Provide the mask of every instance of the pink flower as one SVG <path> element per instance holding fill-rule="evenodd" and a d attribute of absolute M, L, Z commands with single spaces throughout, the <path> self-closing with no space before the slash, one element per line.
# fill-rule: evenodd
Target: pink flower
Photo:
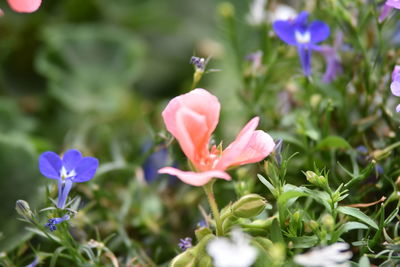
<path fill-rule="evenodd" d="M 24 13 L 30 13 L 35 11 L 40 7 L 42 0 L 8 0 L 8 2 L 10 6 L 14 11 Z"/>
<path fill-rule="evenodd" d="M 258 125 L 259 121 L 258 117 L 253 118 L 240 132 L 234 141 L 224 150 L 218 148 L 214 145 L 209 150 L 209 144 L 210 138 L 218 123 L 220 110 L 220 104 L 217 98 L 204 89 L 196 89 L 188 93 L 178 96 L 171 100 L 165 109 L 162 114 L 167 129 L 178 141 L 184 153 L 191 162 L 197 172 L 183 171 L 170 167 L 166 167 L 159 170 L 160 173 L 164 173 L 176 176 L 184 182 L 191 185 L 198 186 L 202 186 L 206 184 L 213 178 L 221 178 L 227 180 L 231 180 L 230 175 L 224 171 L 229 167 L 258 162 L 262 160 L 271 153 L 275 145 L 272 138 L 266 132 L 259 130 L 255 130 Z"/>

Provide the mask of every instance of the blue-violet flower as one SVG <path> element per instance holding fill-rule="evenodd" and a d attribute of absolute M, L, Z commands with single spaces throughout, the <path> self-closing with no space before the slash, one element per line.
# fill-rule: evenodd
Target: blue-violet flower
<path fill-rule="evenodd" d="M 143 167 L 144 177 L 146 181 L 146 182 L 150 183 L 155 181 L 160 175 L 158 171 L 160 168 L 168 166 L 169 161 L 169 154 L 167 149 L 165 145 L 160 145 L 162 146 L 157 147 L 153 153 L 146 159 L 142 167 Z M 145 153 L 149 151 L 151 148 L 152 142 L 147 142 L 149 143 L 146 143 L 143 149 Z"/>
<path fill-rule="evenodd" d="M 323 41 L 328 38 L 330 33 L 330 29 L 328 25 L 321 21 L 314 21 L 311 23 L 309 25 L 307 21 L 309 13 L 303 10 L 294 20 L 278 20 L 273 23 L 273 28 L 275 32 L 281 40 L 290 45 L 297 46 L 298 51 L 300 58 L 301 64 L 303 69 L 304 75 L 309 76 L 311 75 L 311 56 L 312 50 L 316 48 L 316 44 Z"/>
<path fill-rule="evenodd" d="M 188 237 L 187 237 L 183 239 L 180 239 L 179 246 L 182 251 L 186 251 L 188 249 L 192 247 L 192 238 Z"/>
<path fill-rule="evenodd" d="M 49 230 L 53 232 L 54 231 L 57 229 L 56 224 L 58 224 L 64 221 L 66 221 L 70 219 L 70 216 L 67 214 L 60 218 L 52 218 L 47 221 L 49 222 L 45 224 L 45 227 L 49 228 Z"/>
<path fill-rule="evenodd" d="M 40 171 L 45 177 L 58 180 L 58 197 L 57 208 L 64 209 L 68 195 L 74 183 L 86 182 L 93 178 L 98 167 L 99 163 L 97 159 L 93 157 L 82 157 L 82 154 L 77 150 L 68 150 L 61 159 L 55 152 L 48 151 L 41 154 L 39 158 L 39 167 Z"/>

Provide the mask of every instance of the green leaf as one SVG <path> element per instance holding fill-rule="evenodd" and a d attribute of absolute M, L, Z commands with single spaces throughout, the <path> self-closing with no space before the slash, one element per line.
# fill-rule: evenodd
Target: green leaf
<path fill-rule="evenodd" d="M 281 229 L 278 223 L 277 219 L 274 219 L 271 226 L 271 240 L 275 243 L 280 243 L 284 244 L 284 240 L 281 231 Z"/>
<path fill-rule="evenodd" d="M 357 208 L 341 206 L 342 207 L 338 207 L 337 211 L 343 214 L 344 214 L 355 217 L 356 218 L 369 225 L 375 229 L 378 230 L 378 226 L 373 220 L 358 209 Z"/>
<path fill-rule="evenodd" d="M 321 140 L 317 145 L 317 149 L 351 149 L 351 145 L 344 139 L 342 137 L 336 136 L 329 136 Z"/>
<path fill-rule="evenodd" d="M 299 237 L 290 237 L 289 239 L 292 243 L 293 241 L 293 248 L 308 248 L 315 247 L 319 240 L 317 236 L 303 236 Z"/>
<path fill-rule="evenodd" d="M 308 196 L 308 194 L 302 191 L 302 188 L 297 188 L 297 190 L 288 191 L 281 194 L 278 199 L 278 203 L 279 219 L 281 225 L 283 225 L 284 222 L 286 218 L 287 208 L 288 205 L 290 200 L 293 199 L 304 196 Z"/>
<path fill-rule="evenodd" d="M 394 219 L 399 212 L 399 208 L 395 208 L 397 209 L 393 210 L 391 214 L 385 219 L 384 224 L 386 226 Z"/>
<path fill-rule="evenodd" d="M 275 188 L 266 178 L 259 174 L 257 174 L 258 179 L 269 189 L 271 193 L 275 196 L 276 190 Z"/>
<path fill-rule="evenodd" d="M 369 227 L 364 224 L 359 222 L 350 221 L 352 222 L 348 222 L 340 226 L 337 231 L 333 234 L 332 240 L 337 241 L 338 238 L 343 234 L 349 231 L 357 229 L 362 229 L 367 230 L 368 228 Z"/>

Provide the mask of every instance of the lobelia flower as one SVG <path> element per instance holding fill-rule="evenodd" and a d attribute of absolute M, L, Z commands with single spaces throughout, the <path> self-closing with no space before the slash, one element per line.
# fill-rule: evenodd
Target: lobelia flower
<path fill-rule="evenodd" d="M 348 250 L 350 246 L 346 243 L 342 243 L 338 242 L 326 247 L 320 248 L 315 248 L 308 252 L 304 254 L 296 255 L 294 258 L 295 263 L 303 266 L 312 267 L 350 267 L 351 265 L 349 261 L 352 256 L 352 252 Z"/>
<path fill-rule="evenodd" d="M 336 35 L 335 41 L 333 46 L 326 45 L 322 45 L 314 49 L 319 52 L 324 56 L 326 63 L 326 70 L 323 77 L 323 82 L 328 83 L 329 83 L 336 79 L 336 77 L 342 73 L 343 71 L 341 63 L 341 59 L 339 54 L 338 52 L 341 47 L 343 43 L 343 35 L 340 31 Z"/>
<path fill-rule="evenodd" d="M 72 149 L 67 151 L 61 159 L 56 153 L 49 151 L 42 153 L 39 158 L 39 167 L 41 174 L 48 178 L 58 180 L 58 197 L 57 208 L 64 209 L 67 198 L 74 182 L 75 183 L 85 182 L 92 179 L 98 167 L 99 163 L 97 159 L 93 157 L 82 157 L 82 154 L 77 150 Z"/>
<path fill-rule="evenodd" d="M 188 249 L 192 247 L 192 238 L 188 237 L 187 237 L 183 239 L 180 239 L 179 246 L 182 251 L 186 251 Z"/>
<path fill-rule="evenodd" d="M 314 21 L 311 23 L 309 25 L 307 21 L 309 13 L 303 10 L 294 20 L 278 20 L 273 23 L 273 28 L 275 32 L 281 40 L 290 45 L 297 46 L 298 51 L 300 58 L 301 64 L 303 69 L 304 75 L 309 76 L 311 75 L 311 54 L 313 49 L 318 48 L 316 44 L 323 41 L 328 38 L 330 31 L 329 26 L 321 21 Z"/>
<path fill-rule="evenodd" d="M 36 256 L 34 260 L 29 264 L 23 267 L 36 267 L 40 262 L 40 260 L 38 256 Z"/>
<path fill-rule="evenodd" d="M 177 139 L 184 153 L 190 161 L 196 172 L 188 171 L 182 171 L 178 169 L 170 167 L 166 167 L 159 170 L 160 173 L 164 173 L 176 176 L 185 183 L 195 186 L 202 186 L 208 183 L 212 178 L 219 178 L 227 180 L 231 180 L 230 175 L 224 171 L 230 167 L 261 161 L 271 153 L 275 145 L 272 138 L 266 132 L 259 130 L 255 130 L 259 121 L 258 117 L 253 118 L 240 132 L 236 139 L 223 151 L 219 147 L 213 146 L 209 149 L 210 138 L 218 123 L 220 110 L 220 104 L 217 98 L 204 89 L 196 89 L 188 93 L 176 97 L 170 101 L 162 113 L 163 119 L 168 131 Z"/>
<path fill-rule="evenodd" d="M 47 221 L 49 222 L 45 224 L 45 227 L 50 228 L 48 229 L 52 232 L 56 230 L 57 229 L 56 224 L 58 224 L 64 221 L 66 221 L 70 219 L 70 216 L 67 214 L 60 218 L 52 218 Z"/>
<path fill-rule="evenodd" d="M 231 240 L 227 238 L 222 237 L 211 240 L 207 246 L 207 252 L 213 259 L 214 266 L 219 267 L 248 267 L 252 265 L 255 261 L 257 256 L 257 249 L 250 245 L 250 238 L 239 229 L 237 228 L 232 230 L 231 235 Z"/>
<path fill-rule="evenodd" d="M 400 97 L 400 65 L 396 65 L 392 73 L 392 81 L 390 85 L 390 87 L 391 91 L 394 96 Z M 396 106 L 396 112 L 400 112 L 400 104 Z"/>
<path fill-rule="evenodd" d="M 160 175 L 158 174 L 158 170 L 163 167 L 167 166 L 167 165 L 170 161 L 169 154 L 167 149 L 165 145 L 161 145 L 157 147 L 156 147 L 154 152 L 150 155 L 149 155 L 145 161 L 142 166 L 144 175 L 146 182 L 151 183 L 155 181 Z M 146 153 L 151 149 L 152 143 L 153 142 L 147 142 L 143 147 L 143 152 Z"/>
<path fill-rule="evenodd" d="M 22 13 L 30 13 L 34 12 L 40 7 L 42 0 L 8 0 L 8 2 L 10 6 L 14 11 Z"/>
<path fill-rule="evenodd" d="M 379 17 L 379 22 L 383 22 L 390 13 L 390 12 L 393 8 L 400 9 L 400 1 L 398 0 L 387 0 L 384 5 L 382 9 L 381 13 Z"/>

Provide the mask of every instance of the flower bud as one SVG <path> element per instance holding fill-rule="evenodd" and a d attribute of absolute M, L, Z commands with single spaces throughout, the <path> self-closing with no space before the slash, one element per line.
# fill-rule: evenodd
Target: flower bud
<path fill-rule="evenodd" d="M 29 202 L 27 202 L 23 200 L 17 200 L 16 203 L 16 207 L 15 207 L 18 214 L 24 218 L 28 220 L 32 220 L 33 216 L 33 214 L 28 203 Z"/>
<path fill-rule="evenodd" d="M 223 17 L 226 18 L 233 17 L 235 13 L 235 11 L 234 7 L 231 3 L 227 2 L 222 2 L 224 3 L 219 4 L 218 9 L 219 14 Z"/>
<path fill-rule="evenodd" d="M 196 257 L 191 252 L 191 250 L 186 250 L 186 251 L 176 256 L 171 262 L 169 266 L 172 267 L 179 267 L 183 266 L 192 267 L 196 266 Z"/>
<path fill-rule="evenodd" d="M 195 230 L 195 235 L 197 239 L 199 242 L 206 236 L 213 233 L 211 231 L 209 228 L 205 227 L 202 227 Z"/>
<path fill-rule="evenodd" d="M 271 261 L 273 262 L 275 266 L 283 266 L 286 256 L 286 250 L 283 244 L 281 243 L 274 243 L 270 248 L 269 253 Z"/>
<path fill-rule="evenodd" d="M 250 218 L 259 215 L 265 208 L 266 203 L 264 198 L 259 195 L 255 194 L 250 194 L 244 196 L 234 203 L 231 208 L 234 215 L 234 216 L 242 218 Z"/>
<path fill-rule="evenodd" d="M 322 224 L 325 229 L 329 232 L 333 231 L 335 227 L 335 222 L 333 217 L 329 214 L 324 214 L 321 219 Z"/>
<path fill-rule="evenodd" d="M 319 225 L 318 222 L 317 222 L 314 220 L 310 220 L 306 225 L 306 227 L 308 227 L 313 231 L 317 231 L 319 229 Z"/>
<path fill-rule="evenodd" d="M 328 185 L 327 180 L 324 176 L 320 175 L 318 175 L 312 171 L 308 171 L 304 173 L 308 181 L 313 184 L 320 187 L 325 188 L 323 189 L 327 188 Z"/>

